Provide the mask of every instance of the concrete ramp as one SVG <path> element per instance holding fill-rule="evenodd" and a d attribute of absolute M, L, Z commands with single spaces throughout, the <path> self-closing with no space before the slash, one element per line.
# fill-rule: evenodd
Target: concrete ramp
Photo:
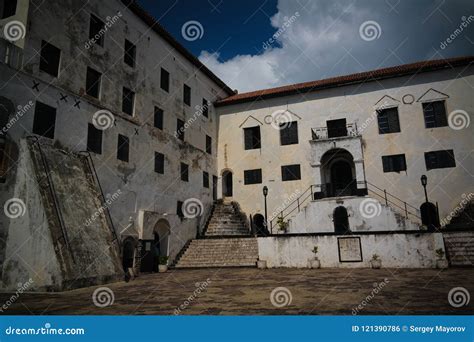
<path fill-rule="evenodd" d="M 26 191 L 26 213 L 22 219 L 27 221 L 11 220 L 7 242 L 7 253 L 3 275 L 6 287 L 11 287 L 20 282 L 24 282 L 31 278 L 35 289 L 48 290 L 64 290 L 115 281 L 124 278 L 120 260 L 120 249 L 105 204 L 102 200 L 100 188 L 87 157 L 62 150 L 52 146 L 30 140 L 21 142 L 20 150 L 23 167 L 19 172 L 30 173 L 28 177 L 17 177 L 18 192 Z M 120 189 L 114 196 L 120 196 Z M 35 255 L 35 251 L 45 251 Z"/>

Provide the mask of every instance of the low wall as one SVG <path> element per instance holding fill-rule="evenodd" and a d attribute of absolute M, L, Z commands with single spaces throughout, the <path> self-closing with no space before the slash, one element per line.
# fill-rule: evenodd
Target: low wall
<path fill-rule="evenodd" d="M 435 267 L 437 258 L 435 250 L 440 248 L 444 250 L 443 238 L 441 233 L 399 232 L 382 232 L 378 233 L 371 233 L 343 235 L 327 234 L 297 235 L 282 235 L 258 238 L 259 260 L 266 260 L 268 268 L 281 267 L 290 267 L 303 268 L 308 267 L 308 259 L 315 257 L 312 252 L 313 246 L 318 246 L 318 257 L 322 267 L 362 268 L 371 267 L 370 260 L 373 254 L 379 255 L 382 261 L 382 267 L 391 268 L 430 268 Z M 360 246 L 362 261 L 341 262 L 338 244 L 338 239 L 349 238 L 360 238 Z"/>

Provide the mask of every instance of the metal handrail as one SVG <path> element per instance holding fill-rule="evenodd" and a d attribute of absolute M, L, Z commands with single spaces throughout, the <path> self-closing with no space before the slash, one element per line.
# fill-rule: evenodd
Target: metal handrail
<path fill-rule="evenodd" d="M 75 261 L 74 256 L 71 250 L 63 216 L 61 211 L 59 207 L 59 202 L 56 193 L 55 187 L 50 174 L 51 172 L 49 165 L 43 151 L 41 147 L 40 141 L 37 136 L 27 136 L 26 139 L 34 140 L 33 144 L 37 145 L 43 167 L 46 174 L 46 178 L 49 191 L 53 200 L 53 206 L 59 221 L 63 240 L 70 254 L 73 261 Z"/>

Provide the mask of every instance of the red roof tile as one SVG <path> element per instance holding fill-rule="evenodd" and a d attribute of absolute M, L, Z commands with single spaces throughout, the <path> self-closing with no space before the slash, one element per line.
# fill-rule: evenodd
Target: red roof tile
<path fill-rule="evenodd" d="M 432 60 L 396 66 L 370 71 L 309 82 L 295 84 L 233 95 L 217 102 L 215 106 L 223 106 L 233 104 L 270 98 L 314 91 L 327 88 L 359 83 L 369 82 L 386 78 L 390 78 L 431 71 L 446 68 L 451 68 L 471 64 L 474 62 L 474 56 L 467 56 L 455 58 L 439 60 Z"/>

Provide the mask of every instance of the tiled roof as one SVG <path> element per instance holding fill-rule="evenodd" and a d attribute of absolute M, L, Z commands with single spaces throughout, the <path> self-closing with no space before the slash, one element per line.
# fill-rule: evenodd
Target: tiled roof
<path fill-rule="evenodd" d="M 164 28 L 157 20 L 146 11 L 134 0 L 121 0 L 123 4 L 127 6 L 129 10 L 139 17 L 141 19 L 152 29 L 157 33 L 195 66 L 213 81 L 230 96 L 235 92 L 230 88 L 219 78 L 202 63 L 190 52 L 183 46 L 168 32 Z"/>
<path fill-rule="evenodd" d="M 221 106 L 276 97 L 314 91 L 327 88 L 336 87 L 352 84 L 363 83 L 388 78 L 396 77 L 454 67 L 467 65 L 474 63 L 474 56 L 468 56 L 455 58 L 439 60 L 432 60 L 397 66 L 359 73 L 320 80 L 260 90 L 256 91 L 233 95 L 217 102 L 215 106 Z"/>

